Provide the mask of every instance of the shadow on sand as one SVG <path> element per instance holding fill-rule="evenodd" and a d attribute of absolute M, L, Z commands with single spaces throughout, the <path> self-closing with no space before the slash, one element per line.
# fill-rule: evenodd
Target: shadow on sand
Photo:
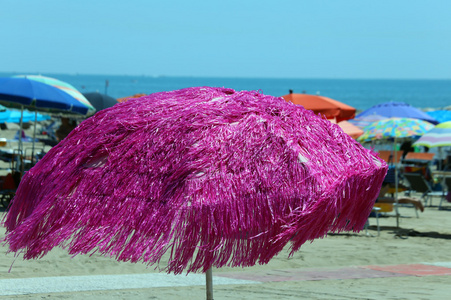
<path fill-rule="evenodd" d="M 390 234 L 393 234 L 395 238 L 405 239 L 409 237 L 422 237 L 440 239 L 451 240 L 451 234 L 443 234 L 439 232 L 434 231 L 424 232 L 417 231 L 413 229 L 402 228 L 398 228 L 394 226 L 381 226 L 380 229 L 381 232 L 386 231 Z M 360 233 L 347 232 L 349 233 L 328 233 L 328 236 L 332 236 L 359 237 L 365 237 L 367 236 Z M 374 226 L 369 226 L 368 229 L 376 231 L 378 227 Z"/>

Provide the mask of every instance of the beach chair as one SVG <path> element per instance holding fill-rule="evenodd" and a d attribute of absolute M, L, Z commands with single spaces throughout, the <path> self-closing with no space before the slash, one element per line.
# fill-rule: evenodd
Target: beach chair
<path fill-rule="evenodd" d="M 376 218 L 377 230 L 377 236 L 380 236 L 380 228 L 379 219 L 379 215 L 381 211 L 381 208 L 376 206 L 374 206 L 372 210 L 372 214 L 374 214 Z M 367 236 L 375 236 L 370 234 L 369 235 L 368 228 L 370 224 L 369 225 L 369 218 L 365 224 L 365 232 Z"/>
<path fill-rule="evenodd" d="M 378 153 L 379 153 L 379 157 L 389 164 L 390 165 L 399 163 L 402 157 L 402 155 L 403 151 L 396 151 L 396 153 L 393 152 L 395 151 L 387 150 L 379 150 Z M 395 153 L 396 155 L 396 162 L 394 161 L 395 159 Z"/>
<path fill-rule="evenodd" d="M 432 164 L 435 154 L 436 153 L 429 153 L 413 152 L 409 152 L 401 162 L 405 165 L 414 165 L 428 167 Z"/>
<path fill-rule="evenodd" d="M 422 162 L 427 163 L 432 161 L 435 155 L 435 153 L 421 152 L 408 152 L 404 159 L 405 161 Z"/>
<path fill-rule="evenodd" d="M 373 207 L 372 211 L 370 215 L 376 217 L 377 236 L 380 236 L 380 228 L 379 217 L 386 214 L 394 211 L 396 207 L 396 203 L 375 203 Z M 370 226 L 369 221 L 368 219 L 367 221 L 364 228 L 365 228 L 365 232 L 367 236 L 375 236 L 368 233 L 368 227 Z M 417 219 L 419 216 L 417 210 L 416 213 Z M 400 214 L 398 213 L 396 209 L 396 214 Z"/>
<path fill-rule="evenodd" d="M 42 135 L 46 135 L 48 136 L 50 140 L 52 140 L 56 141 L 57 139 L 56 134 L 56 130 L 57 130 L 59 126 L 56 122 L 55 120 L 52 120 L 50 124 L 41 128 L 40 133 Z"/>
<path fill-rule="evenodd" d="M 39 140 L 38 139 L 34 139 L 31 137 L 27 136 L 23 130 L 17 130 L 17 131 L 13 139 L 9 140 L 10 141 L 16 142 L 19 141 L 21 134 L 21 138 L 22 142 L 39 142 Z"/>
<path fill-rule="evenodd" d="M 410 173 L 404 173 L 404 177 L 407 181 L 410 187 L 410 191 L 413 191 L 422 194 L 421 198 L 423 200 L 425 207 L 429 201 L 429 206 L 432 206 L 432 197 L 443 197 L 443 191 L 433 191 L 429 183 L 421 173 L 412 172 Z"/>

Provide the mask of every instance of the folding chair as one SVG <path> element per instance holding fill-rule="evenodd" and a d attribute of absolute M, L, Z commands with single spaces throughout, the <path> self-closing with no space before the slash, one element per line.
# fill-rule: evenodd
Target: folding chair
<path fill-rule="evenodd" d="M 379 213 L 381 212 L 381 208 L 376 206 L 374 206 L 372 210 L 372 213 L 374 213 L 376 218 L 377 226 L 377 236 L 380 236 L 380 232 L 379 217 Z M 364 227 L 365 228 L 365 232 L 367 236 L 375 236 L 373 235 L 368 233 L 369 221 L 370 220 L 367 220 Z"/>
<path fill-rule="evenodd" d="M 395 159 L 395 155 L 394 151 L 386 150 L 382 150 L 378 151 L 379 154 L 380 155 L 378 156 L 390 165 L 396 164 L 399 163 L 402 157 L 402 155 L 403 151 L 396 151 L 396 162 Z"/>
<path fill-rule="evenodd" d="M 413 191 L 417 192 L 422 194 L 421 198 L 423 199 L 425 207 L 427 204 L 429 200 L 429 206 L 432 206 L 432 197 L 442 197 L 444 192 L 440 191 L 433 191 L 430 185 L 426 180 L 422 174 L 418 173 L 404 173 L 404 178 L 406 179 L 410 186 L 410 190 Z"/>
<path fill-rule="evenodd" d="M 422 164 L 426 164 L 431 163 L 435 155 L 434 153 L 411 152 L 410 153 L 409 151 L 403 160 L 404 165 L 405 164 L 407 163 Z"/>

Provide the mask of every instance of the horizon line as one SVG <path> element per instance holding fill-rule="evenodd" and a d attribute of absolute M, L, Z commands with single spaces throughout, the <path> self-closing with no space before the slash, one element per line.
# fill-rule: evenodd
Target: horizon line
<path fill-rule="evenodd" d="M 358 80 L 437 80 L 444 81 L 451 80 L 451 78 L 390 78 L 370 77 L 364 78 L 342 77 L 336 78 L 338 77 L 280 77 L 254 76 L 256 77 L 248 76 L 221 76 L 217 75 L 213 76 L 203 75 L 165 75 L 135 74 L 121 74 L 113 73 L 115 74 L 88 73 L 70 72 L 66 73 L 56 72 L 32 72 L 10 71 L 0 71 L 0 74 L 37 74 L 41 75 L 45 74 L 58 75 L 81 76 L 112 76 L 117 77 L 121 76 L 130 77 L 140 77 L 163 78 L 204 78 L 227 79 L 266 79 L 289 80 Z"/>

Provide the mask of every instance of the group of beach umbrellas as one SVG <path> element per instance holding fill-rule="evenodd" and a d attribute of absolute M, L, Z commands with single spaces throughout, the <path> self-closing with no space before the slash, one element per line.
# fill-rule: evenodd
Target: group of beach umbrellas
<path fill-rule="evenodd" d="M 436 147 L 451 146 L 451 121 L 446 116 L 445 110 L 436 115 L 442 117 L 435 119 L 433 112 L 426 113 L 405 103 L 399 102 L 389 102 L 377 105 L 365 111 L 358 115 L 350 122 L 358 126 L 362 126 L 364 132 L 357 140 L 364 142 L 375 140 L 391 139 L 391 140 L 407 138 L 416 140 L 413 145 L 424 146 L 431 148 Z"/>
<path fill-rule="evenodd" d="M 425 134 L 437 124 L 449 117 L 451 121 L 451 112 L 447 111 L 441 111 L 437 113 L 432 112 L 426 113 L 404 102 L 396 102 L 392 101 L 378 104 L 356 115 L 356 109 L 350 106 L 330 98 L 318 95 L 298 94 L 290 92 L 289 94 L 282 96 L 285 100 L 304 107 L 336 123 L 348 134 L 352 137 L 363 143 L 375 140 L 389 140 L 408 138 L 417 138 Z"/>
<path fill-rule="evenodd" d="M 100 112 L 85 120 L 66 138 L 55 146 L 31 169 L 24 175 L 5 220 L 7 232 L 4 241 L 12 252 L 23 252 L 25 259 L 40 257 L 56 246 L 64 245 L 71 255 L 97 253 L 124 261 L 158 264 L 165 253 L 170 255 L 165 271 L 178 274 L 182 272 L 205 272 L 207 276 L 207 299 L 212 299 L 211 268 L 226 266 L 241 267 L 267 263 L 288 244 L 294 253 L 306 242 L 324 236 L 329 232 L 358 231 L 363 228 L 380 188 L 388 167 L 374 152 L 361 146 L 334 124 L 299 105 L 294 105 L 279 97 L 268 96 L 258 92 L 239 91 L 223 88 L 197 87 L 133 98 Z"/>
<path fill-rule="evenodd" d="M 38 75 L 16 75 L 18 76 L 0 78 L 0 103 L 6 106 L 20 109 L 24 108 L 33 111 L 38 111 L 52 115 L 63 115 L 71 117 L 86 117 L 92 115 L 97 111 L 104 109 L 118 103 L 117 100 L 107 95 L 96 92 L 86 93 L 82 94 L 73 86 L 66 82 L 54 78 Z"/>
<path fill-rule="evenodd" d="M 330 98 L 318 96 L 325 103 L 312 110 L 310 95 L 275 97 L 256 92 L 239 91 L 223 88 L 199 87 L 129 98 L 85 120 L 66 138 L 48 152 L 46 156 L 24 175 L 5 220 L 7 232 L 4 240 L 12 252 L 23 252 L 26 259 L 40 257 L 56 246 L 65 245 L 71 255 L 97 253 L 124 261 L 158 264 L 164 254 L 170 253 L 166 272 L 207 272 L 207 299 L 212 299 L 211 280 L 211 267 L 234 266 L 249 266 L 266 263 L 289 243 L 293 253 L 307 241 L 324 236 L 329 232 L 362 229 L 373 206 L 388 167 L 373 151 L 365 148 L 327 119 L 333 119 L 338 123 L 378 116 L 379 120 L 367 124 L 358 138 L 362 140 L 423 134 L 435 126 L 424 119 L 410 116 L 389 116 L 385 110 L 355 117 L 356 109 Z M 76 104 L 74 95 L 64 108 L 53 104 L 69 97 L 53 90 L 47 99 L 40 93 L 49 88 L 26 77 L 0 80 L 0 102 L 47 112 L 90 115 L 95 108 L 81 100 Z M 5 92 L 3 85 L 8 80 L 24 87 L 28 84 L 38 91 L 35 95 Z M 402 133 L 396 132 L 395 127 L 410 129 Z M 369 130 L 368 126 L 375 126 L 374 132 Z"/>
<path fill-rule="evenodd" d="M 47 120 L 52 116 L 64 116 L 74 118 L 85 118 L 91 116 L 97 111 L 104 109 L 118 103 L 115 99 L 106 95 L 95 92 L 82 94 L 73 86 L 66 82 L 54 78 L 38 75 L 18 75 L 16 76 L 0 78 L 0 101 L 4 109 L 0 113 L 0 122 L 17 123 Z M 20 111 L 6 109 L 3 105 L 9 108 L 13 108 L 20 109 Z"/>
<path fill-rule="evenodd" d="M 3 111 L 0 112 L 0 123 L 19 123 L 20 127 L 19 132 L 23 132 L 23 124 L 30 121 L 34 122 L 34 128 L 32 142 L 32 151 L 31 156 L 33 161 L 36 140 L 36 123 L 40 121 L 47 120 L 52 116 L 76 118 L 86 118 L 92 115 L 98 110 L 103 109 L 102 105 L 108 106 L 115 105 L 111 102 L 100 102 L 105 99 L 109 101 L 111 97 L 104 95 L 98 99 L 97 93 L 89 93 L 88 97 L 95 98 L 97 107 L 93 106 L 88 99 L 73 86 L 66 82 L 53 78 L 40 75 L 18 75 L 10 77 L 4 77 L 0 78 L 0 103 Z M 24 143 L 23 134 L 18 134 L 18 153 L 23 156 L 23 141 Z M 24 172 L 22 163 L 20 172 Z"/>
<path fill-rule="evenodd" d="M 291 93 L 282 97 L 294 103 L 302 105 L 327 118 L 334 122 L 341 120 L 338 124 L 344 131 L 359 142 L 364 143 L 378 141 L 393 144 L 394 161 L 397 161 L 396 154 L 396 149 L 398 141 L 408 139 L 417 140 L 413 145 L 420 146 L 425 146 L 429 148 L 436 147 L 451 146 L 451 112 L 446 110 L 426 113 L 404 102 L 396 102 L 392 101 L 378 104 L 356 115 L 349 112 L 353 112 L 347 105 L 338 103 L 330 98 L 318 96 L 301 94 L 293 94 Z M 395 165 L 395 199 L 397 202 L 398 194 L 398 166 Z M 397 214 L 397 226 L 399 226 L 399 214 Z M 341 114 L 341 108 L 343 109 L 343 113 Z"/>
<path fill-rule="evenodd" d="M 291 93 L 286 95 L 282 96 L 286 101 L 302 106 L 307 109 L 311 110 L 337 124 L 348 134 L 362 143 L 377 140 L 390 140 L 410 138 L 411 139 L 418 139 L 414 145 L 430 147 L 451 146 L 451 111 L 443 110 L 424 112 L 404 102 L 396 102 L 392 101 L 378 104 L 356 115 L 356 109 L 348 105 L 327 97 L 317 95 L 299 94 Z"/>
<path fill-rule="evenodd" d="M 176 273 L 201 271 L 211 275 L 211 268 L 225 266 L 251 266 L 257 263 L 266 263 L 288 243 L 295 252 L 305 243 L 333 231 L 362 229 L 371 210 L 387 170 L 387 164 L 370 150 L 364 148 L 342 130 L 345 124 L 360 129 L 350 121 L 368 122 L 353 137 L 362 140 L 421 135 L 434 126 L 426 121 L 428 116 L 390 115 L 391 111 L 411 109 L 408 105 L 393 104 L 399 109 L 391 110 L 382 105 L 379 110 L 355 116 L 356 109 L 328 97 L 289 93 L 284 98 L 268 96 L 258 92 L 237 91 L 223 88 L 198 87 L 175 91 L 133 96 L 85 120 L 31 169 L 24 176 L 5 220 L 7 232 L 4 240 L 13 252 L 23 251 L 25 259 L 40 257 L 54 247 L 64 244 L 72 255 L 97 252 L 124 261 L 158 264 L 165 252 L 171 254 L 165 271 Z M 0 78 L 0 101 L 6 105 L 54 114 L 90 116 L 95 112 L 95 101 L 109 106 L 107 97 L 79 93 L 70 85 L 31 76 Z M 212 298 L 211 291 L 211 278 L 207 277 L 207 299 Z M 402 133 L 392 128 L 410 128 Z M 326 119 L 333 119 L 337 126 Z"/>

